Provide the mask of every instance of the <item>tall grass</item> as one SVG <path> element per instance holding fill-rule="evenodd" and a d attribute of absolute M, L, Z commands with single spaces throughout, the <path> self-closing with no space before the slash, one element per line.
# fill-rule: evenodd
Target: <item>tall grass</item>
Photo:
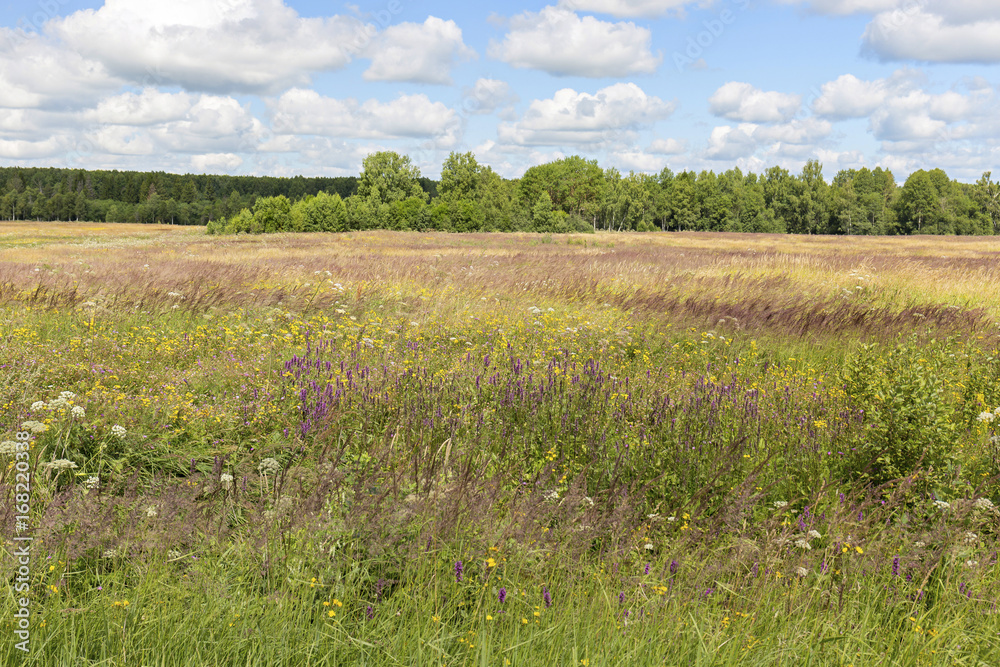
<path fill-rule="evenodd" d="M 0 306 L 3 310 L 0 416 L 8 434 L 28 419 L 46 424 L 33 441 L 32 645 L 28 656 L 0 642 L 4 664 L 417 664 L 899 664 L 991 664 L 1000 661 L 997 559 L 1000 441 L 984 412 L 1000 406 L 994 282 L 996 242 L 977 239 L 838 239 L 684 234 L 589 237 L 541 244 L 535 235 L 366 234 L 210 239 L 184 230 L 99 230 L 84 244 L 67 231 L 20 225 L 1 229 Z M 0 508 L 5 537 L 14 534 L 13 501 Z M 0 614 L 0 629 L 13 626 L 14 592 Z M 4 498 L 15 497 L 12 468 L 0 475 Z M 2 564 L 13 585 L 14 560 Z"/>

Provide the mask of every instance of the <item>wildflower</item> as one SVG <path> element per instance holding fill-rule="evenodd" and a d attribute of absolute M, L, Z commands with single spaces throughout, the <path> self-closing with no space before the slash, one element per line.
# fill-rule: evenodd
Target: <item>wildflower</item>
<path fill-rule="evenodd" d="M 651 567 L 650 563 L 647 563 L 645 566 L 644 570 L 644 574 L 647 575 L 649 574 L 650 568 Z"/>
<path fill-rule="evenodd" d="M 543 600 L 546 607 L 547 608 L 551 607 L 552 603 L 551 596 L 549 591 L 546 586 L 543 586 Z"/>
<path fill-rule="evenodd" d="M 974 560 L 969 560 L 964 564 L 969 568 L 973 568 L 977 566 L 978 566 L 978 561 Z"/>
<path fill-rule="evenodd" d="M 948 502 L 940 500 L 934 500 L 934 504 L 938 509 L 945 510 L 950 509 L 950 505 Z"/>
<path fill-rule="evenodd" d="M 506 600 L 507 592 L 505 587 L 500 587 L 498 594 L 498 599 L 499 603 L 503 604 Z"/>
<path fill-rule="evenodd" d="M 158 515 L 158 511 L 156 507 L 151 505 L 146 508 L 145 513 L 148 518 L 154 518 Z"/>
<path fill-rule="evenodd" d="M 30 409 L 33 413 L 47 408 L 47 404 L 43 401 L 36 401 L 30 405 Z"/>
<path fill-rule="evenodd" d="M 177 550 L 169 550 L 167 553 L 168 560 L 176 560 L 181 558 L 182 556 L 181 552 Z"/>
<path fill-rule="evenodd" d="M 970 531 L 964 532 L 963 541 L 967 544 L 976 544 L 978 541 L 978 535 Z"/>
<path fill-rule="evenodd" d="M 486 559 L 485 563 L 488 568 L 493 568 L 497 566 L 497 564 L 493 557 L 490 557 Z"/>
<path fill-rule="evenodd" d="M 584 497 L 581 501 L 581 506 L 589 507 L 593 507 L 595 503 L 593 499 L 589 497 Z"/>
<path fill-rule="evenodd" d="M 462 576 L 463 570 L 463 565 L 461 561 L 456 561 L 454 567 L 455 576 L 456 578 L 456 582 L 462 582 L 463 578 Z"/>
<path fill-rule="evenodd" d="M 818 531 L 814 530 L 809 530 L 806 536 L 810 539 L 819 539 L 822 537 L 820 533 Z"/>
<path fill-rule="evenodd" d="M 621 590 L 618 597 L 619 605 L 623 605 L 625 600 L 625 593 Z"/>
<path fill-rule="evenodd" d="M 786 508 L 788 504 L 787 501 L 775 501 L 772 506 L 776 509 L 781 509 Z"/>
<path fill-rule="evenodd" d="M 669 568 L 671 575 L 672 575 L 676 574 L 677 570 L 678 570 L 679 564 L 676 560 L 671 560 L 671 562 Z"/>
<path fill-rule="evenodd" d="M 263 475 L 276 474 L 280 471 L 281 468 L 279 463 L 276 459 L 268 457 L 262 460 L 258 467 L 259 472 Z"/>
<path fill-rule="evenodd" d="M 127 433 L 125 428 L 117 424 L 116 424 L 111 427 L 112 434 L 117 437 L 121 438 L 125 437 L 126 433 Z"/>
<path fill-rule="evenodd" d="M 993 502 L 988 498 L 982 497 L 976 499 L 973 506 L 977 510 L 984 511 L 988 511 L 995 512 L 996 508 Z"/>
<path fill-rule="evenodd" d="M 104 550 L 103 555 L 104 559 L 113 559 L 118 557 L 118 552 L 116 548 L 111 548 Z"/>
<path fill-rule="evenodd" d="M 374 608 L 372 605 L 368 605 L 366 609 L 365 616 L 366 614 L 366 619 L 369 620 L 373 619 L 375 613 Z"/>
<path fill-rule="evenodd" d="M 644 549 L 649 552 L 653 551 L 655 548 L 653 544 L 651 543 L 647 543 L 644 545 Z"/>
<path fill-rule="evenodd" d="M 676 516 L 668 516 L 666 520 L 671 523 L 675 522 L 676 520 Z"/>
<path fill-rule="evenodd" d="M 558 500 L 559 496 L 559 492 L 556 490 L 550 490 L 543 493 L 543 498 L 548 501 Z"/>
<path fill-rule="evenodd" d="M 336 616 L 336 612 L 333 610 L 331 610 L 327 612 L 328 617 L 332 618 Z M 436 620 L 437 620 L 436 616 L 435 619 Z"/>
<path fill-rule="evenodd" d="M 914 548 L 924 548 L 926 545 L 926 543 L 922 541 L 917 541 L 913 543 Z"/>
<path fill-rule="evenodd" d="M 232 488 L 234 479 L 232 475 L 227 473 L 222 473 L 220 476 L 220 483 L 223 488 L 228 491 Z"/>
<path fill-rule="evenodd" d="M 83 485 L 88 489 L 94 489 L 100 486 L 100 480 L 99 476 L 92 475 L 88 476 Z"/>
<path fill-rule="evenodd" d="M 796 569 L 796 574 L 800 577 L 804 577 L 808 575 L 808 570 L 802 566 L 798 566 Z"/>
<path fill-rule="evenodd" d="M 68 391 L 64 391 L 59 394 L 59 399 L 63 399 L 68 401 L 73 399 L 77 396 L 74 392 Z"/>
<path fill-rule="evenodd" d="M 60 459 L 42 464 L 51 470 L 58 472 L 65 469 L 77 469 L 77 464 L 67 459 Z"/>
<path fill-rule="evenodd" d="M 48 426 L 40 422 L 34 420 L 25 421 L 22 425 L 22 428 L 29 430 L 34 433 L 42 433 L 48 431 Z"/>
<path fill-rule="evenodd" d="M 57 398 L 52 400 L 48 404 L 50 408 L 63 408 L 68 407 L 69 403 L 67 399 L 61 396 Z"/>
<path fill-rule="evenodd" d="M 811 550 L 811 547 L 807 539 L 801 538 L 795 541 L 795 545 L 796 547 L 807 550 Z"/>
<path fill-rule="evenodd" d="M 892 576 L 898 576 L 899 571 L 900 559 L 898 555 L 894 557 L 892 567 Z"/>
<path fill-rule="evenodd" d="M 995 419 L 996 415 L 992 412 L 988 411 L 984 411 L 978 415 L 977 420 L 984 423 L 991 423 Z"/>
<path fill-rule="evenodd" d="M 7 440 L 0 443 L 0 455 L 11 455 L 17 452 L 19 448 L 19 444 L 15 441 Z"/>

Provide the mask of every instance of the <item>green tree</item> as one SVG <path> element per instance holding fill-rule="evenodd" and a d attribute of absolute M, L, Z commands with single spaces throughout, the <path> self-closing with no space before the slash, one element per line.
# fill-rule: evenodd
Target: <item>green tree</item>
<path fill-rule="evenodd" d="M 291 202 L 283 194 L 276 197 L 259 198 L 253 207 L 253 224 L 251 229 L 252 233 L 271 233 L 291 230 Z"/>
<path fill-rule="evenodd" d="M 942 216 L 942 211 L 934 184 L 928 172 L 919 170 L 910 175 L 903 187 L 896 206 L 897 216 L 897 231 L 904 234 L 921 233 L 925 231 L 925 227 L 935 228 L 938 221 Z"/>
<path fill-rule="evenodd" d="M 991 180 L 992 172 L 987 170 L 976 183 L 973 190 L 973 199 L 981 212 L 990 222 L 993 234 L 1000 234 L 1000 184 Z"/>
<path fill-rule="evenodd" d="M 418 197 L 426 201 L 427 197 L 419 182 L 420 172 L 416 166 L 411 164 L 410 158 L 391 151 L 383 151 L 368 155 L 363 161 L 363 169 L 358 182 L 357 196 L 363 199 L 372 201 L 376 204 L 389 204 L 412 197 Z"/>

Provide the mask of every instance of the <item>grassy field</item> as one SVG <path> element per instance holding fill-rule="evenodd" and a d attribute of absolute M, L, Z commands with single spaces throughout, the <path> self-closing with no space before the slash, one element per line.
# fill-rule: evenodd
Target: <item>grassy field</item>
<path fill-rule="evenodd" d="M 0 232 L 0 484 L 7 597 L 0 613 L 0 662 L 14 665 L 1000 665 L 998 534 L 1000 521 L 1000 240 L 962 237 L 846 238 L 722 234 L 472 235 L 373 233 L 206 237 L 203 228 L 143 225 L 2 223 Z M 29 651 L 17 648 L 21 596 L 30 597 Z M 25 575 L 16 536 L 33 536 Z M 31 432 L 27 453 L 19 459 L 17 432 Z M 27 463 L 31 498 L 17 485 Z M 28 526 L 16 525 L 26 502 Z"/>

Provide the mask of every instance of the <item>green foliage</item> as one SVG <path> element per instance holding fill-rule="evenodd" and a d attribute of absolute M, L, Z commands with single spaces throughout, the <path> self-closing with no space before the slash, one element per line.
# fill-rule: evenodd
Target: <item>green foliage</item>
<path fill-rule="evenodd" d="M 842 373 L 845 389 L 856 407 L 864 411 L 865 435 L 853 442 L 857 453 L 841 473 L 872 485 L 879 485 L 892 480 L 906 477 L 920 470 L 932 484 L 943 482 L 951 472 L 956 438 L 961 417 L 961 405 L 956 404 L 952 387 L 955 381 L 954 346 L 952 342 L 932 340 L 925 343 L 912 336 L 889 349 L 877 344 L 864 345 L 847 360 Z"/>
<path fill-rule="evenodd" d="M 419 169 L 411 163 L 409 156 L 402 156 L 392 150 L 369 154 L 363 161 L 362 171 L 358 181 L 357 196 L 378 204 L 390 204 L 412 197 L 426 199 L 426 194 L 419 183 L 420 173 Z"/>

